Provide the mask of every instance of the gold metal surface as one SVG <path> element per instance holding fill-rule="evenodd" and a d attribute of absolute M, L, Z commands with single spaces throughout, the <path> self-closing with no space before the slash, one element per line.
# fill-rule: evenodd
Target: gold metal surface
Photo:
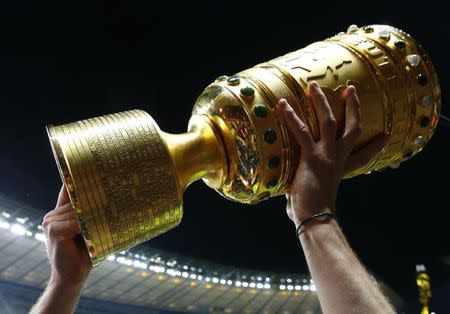
<path fill-rule="evenodd" d="M 438 122 L 440 107 L 440 88 L 436 73 L 426 53 L 409 35 L 393 27 L 382 25 L 371 25 L 363 28 L 349 27 L 348 31 L 246 70 L 229 77 L 221 76 L 204 90 L 194 106 L 187 133 L 175 135 L 160 131 L 153 119 L 143 111 L 135 110 L 48 128 L 50 139 L 61 174 L 68 189 L 94 264 L 111 254 L 136 245 L 176 226 L 182 218 L 182 193 L 190 183 L 201 178 L 210 186 L 229 199 L 244 203 L 254 203 L 284 193 L 288 188 L 297 167 L 300 152 L 275 106 L 280 98 L 286 98 L 303 121 L 307 123 L 317 138 L 318 132 L 316 117 L 305 91 L 308 82 L 315 80 L 320 84 L 329 100 L 341 131 L 345 120 L 344 90 L 349 84 L 356 87 L 361 104 L 362 133 L 357 142 L 358 149 L 379 133 L 391 134 L 390 140 L 368 164 L 346 175 L 350 177 L 391 166 L 395 168 L 403 161 L 418 153 L 430 139 Z"/>

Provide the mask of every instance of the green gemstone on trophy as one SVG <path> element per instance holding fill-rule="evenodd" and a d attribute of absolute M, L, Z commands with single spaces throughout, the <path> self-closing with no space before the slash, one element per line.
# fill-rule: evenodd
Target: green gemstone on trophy
<path fill-rule="evenodd" d="M 267 116 L 268 112 L 268 110 L 266 106 L 262 104 L 255 104 L 253 108 L 255 115 L 261 118 L 265 118 Z"/>
<path fill-rule="evenodd" d="M 278 157 L 273 157 L 268 161 L 268 165 L 270 169 L 274 169 L 278 167 L 280 163 L 280 158 Z"/>
<path fill-rule="evenodd" d="M 216 78 L 216 82 L 223 82 L 223 81 L 227 80 L 228 76 L 224 75 L 223 75 L 221 76 L 220 76 Z"/>
<path fill-rule="evenodd" d="M 276 179 L 271 179 L 266 183 L 266 187 L 267 189 L 271 189 L 273 188 L 278 184 L 278 180 Z"/>
<path fill-rule="evenodd" d="M 250 97 L 254 96 L 254 89 L 250 87 L 242 87 L 240 91 L 243 96 Z"/>
<path fill-rule="evenodd" d="M 239 77 L 236 76 L 232 76 L 228 78 L 227 81 L 229 85 L 237 85 L 241 82 L 240 81 Z"/>
<path fill-rule="evenodd" d="M 268 129 L 264 134 L 264 138 L 265 142 L 269 144 L 273 144 L 276 140 L 277 139 L 277 135 L 275 131 L 271 129 Z"/>
<path fill-rule="evenodd" d="M 424 86 L 426 85 L 428 81 L 426 75 L 422 74 L 420 74 L 417 76 L 417 80 L 419 84 L 419 85 Z"/>

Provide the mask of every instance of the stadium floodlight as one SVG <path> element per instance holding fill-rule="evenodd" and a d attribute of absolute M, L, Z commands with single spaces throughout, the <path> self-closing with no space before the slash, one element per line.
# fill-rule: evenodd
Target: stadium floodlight
<path fill-rule="evenodd" d="M 19 235 L 25 235 L 25 234 L 27 230 L 21 225 L 17 224 L 13 224 L 12 226 L 11 224 L 11 231 L 16 234 Z"/>
<path fill-rule="evenodd" d="M 115 255 L 111 255 L 109 256 L 108 256 L 107 260 L 112 261 L 116 260 L 115 259 Z"/>
<path fill-rule="evenodd" d="M 218 283 L 219 281 L 220 280 L 216 277 L 215 276 L 212 280 L 213 283 Z"/>
<path fill-rule="evenodd" d="M 2 219 L 0 219 L 0 228 L 4 229 L 8 229 L 10 228 L 10 224 L 6 221 Z"/>
<path fill-rule="evenodd" d="M 133 265 L 133 261 L 130 259 L 128 259 L 122 256 L 121 256 L 116 259 L 116 260 L 118 263 L 123 264 L 129 266 Z"/>
<path fill-rule="evenodd" d="M 192 279 L 196 279 L 197 277 L 197 275 L 195 274 L 190 274 L 189 278 L 190 277 Z"/>
<path fill-rule="evenodd" d="M 286 288 L 286 286 L 282 284 L 282 285 L 279 286 L 280 291 L 281 290 L 285 290 Z"/>
<path fill-rule="evenodd" d="M 291 291 L 294 289 L 294 286 L 292 285 L 288 285 L 287 288 L 290 292 Z"/>
<path fill-rule="evenodd" d="M 232 283 L 232 280 L 228 280 L 227 283 L 228 285 L 232 285 L 233 281 Z"/>
<path fill-rule="evenodd" d="M 201 275 L 197 276 L 197 278 L 198 280 L 202 280 L 204 278 L 202 277 L 204 276 Z"/>
<path fill-rule="evenodd" d="M 265 286 L 261 283 L 257 283 L 256 287 L 259 289 L 261 289 Z"/>
<path fill-rule="evenodd" d="M 34 236 L 35 239 L 37 240 L 45 243 L 46 241 L 45 235 L 42 233 L 36 233 Z"/>
<path fill-rule="evenodd" d="M 268 277 L 266 277 L 265 280 L 267 282 L 269 282 L 271 279 Z"/>
<path fill-rule="evenodd" d="M 294 289 L 295 287 L 295 291 L 296 289 L 297 291 L 302 290 L 300 285 L 295 285 Z"/>
<path fill-rule="evenodd" d="M 165 270 L 165 267 L 154 265 L 150 265 L 149 268 L 149 270 L 156 272 L 156 273 L 160 273 L 165 272 L 166 268 Z"/>
<path fill-rule="evenodd" d="M 17 217 L 15 220 L 20 223 L 22 224 L 26 224 L 25 223 L 27 220 L 27 218 L 25 218 Z"/>
<path fill-rule="evenodd" d="M 271 285 L 267 283 L 264 284 L 264 289 L 270 289 L 271 287 Z"/>
<path fill-rule="evenodd" d="M 146 269 L 147 269 L 148 265 L 145 263 L 139 260 L 135 260 L 133 261 L 133 265 L 135 268 Z"/>
<path fill-rule="evenodd" d="M 241 282 L 240 281 L 236 281 L 235 284 L 238 288 L 239 287 L 241 286 Z"/>
<path fill-rule="evenodd" d="M 288 278 L 287 277 L 286 282 L 291 283 L 292 281 L 292 279 L 291 278 Z"/>
<path fill-rule="evenodd" d="M 310 286 L 310 290 L 312 291 L 316 291 L 316 287 L 314 284 Z"/>
<path fill-rule="evenodd" d="M 205 281 L 206 280 L 208 282 L 212 279 L 210 277 L 206 277 Z"/>
<path fill-rule="evenodd" d="M 249 288 L 255 288 L 256 286 L 257 285 L 253 282 L 251 282 L 249 286 L 251 287 Z"/>
<path fill-rule="evenodd" d="M 303 287 L 303 290 L 308 291 L 310 290 L 310 287 L 307 285 L 303 285 L 302 289 Z"/>
<path fill-rule="evenodd" d="M 188 272 L 182 272 L 182 276 L 183 278 L 187 278 L 189 276 Z"/>
<path fill-rule="evenodd" d="M 225 279 L 221 279 L 220 282 L 220 284 L 225 285 L 226 284 L 226 280 Z"/>
<path fill-rule="evenodd" d="M 2 212 L 2 216 L 4 216 L 6 218 L 10 218 L 10 214 L 7 212 Z"/>

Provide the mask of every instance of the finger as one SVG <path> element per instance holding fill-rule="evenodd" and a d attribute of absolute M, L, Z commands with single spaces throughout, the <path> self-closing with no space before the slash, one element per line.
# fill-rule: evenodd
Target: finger
<path fill-rule="evenodd" d="M 66 213 L 72 212 L 73 210 L 72 204 L 70 203 L 68 203 L 61 206 L 57 207 L 53 210 L 49 212 L 48 213 L 49 216 L 60 215 Z"/>
<path fill-rule="evenodd" d="M 75 212 L 72 210 L 70 212 L 66 212 L 61 214 L 56 215 L 52 215 L 52 216 L 47 218 L 47 220 L 53 221 L 57 222 L 74 220 L 77 221 L 76 218 Z"/>
<path fill-rule="evenodd" d="M 304 153 L 312 151 L 314 143 L 314 139 L 313 139 L 310 131 L 308 126 L 304 123 L 300 119 L 285 99 L 281 99 L 278 104 L 278 108 L 279 108 L 283 116 L 288 127 L 292 133 L 296 141 Z"/>
<path fill-rule="evenodd" d="M 56 207 L 58 207 L 66 204 L 70 202 L 70 199 L 66 188 L 64 184 L 63 184 L 60 190 L 56 205 Z"/>
<path fill-rule="evenodd" d="M 76 220 L 72 220 L 68 221 L 54 221 L 50 222 L 44 226 L 44 230 L 46 234 L 48 237 L 53 238 L 57 238 L 61 237 L 68 238 L 73 238 L 78 234 L 81 232 L 80 227 Z"/>
<path fill-rule="evenodd" d="M 345 159 L 350 153 L 353 149 L 357 139 L 361 133 L 360 110 L 360 105 L 359 100 L 357 96 L 355 86 L 350 86 L 345 90 L 346 110 L 346 117 L 345 130 L 343 135 L 339 141 L 338 145 L 342 151 Z"/>
<path fill-rule="evenodd" d="M 320 140 L 326 143 L 334 143 L 336 140 L 336 121 L 329 104 L 327 99 L 325 95 L 317 82 L 313 81 L 308 85 L 308 92 L 311 99 L 313 103 L 314 109 L 318 120 L 320 133 Z"/>
<path fill-rule="evenodd" d="M 57 215 L 60 215 L 68 212 L 72 212 L 73 210 L 72 204 L 70 203 L 63 205 L 55 208 L 55 209 L 50 211 L 45 215 L 44 219 L 47 218 Z"/>
<path fill-rule="evenodd" d="M 365 165 L 378 153 L 382 150 L 389 140 L 389 136 L 383 134 L 375 137 L 366 145 L 361 149 L 349 155 L 346 161 L 345 168 L 345 174 L 359 168 Z"/>

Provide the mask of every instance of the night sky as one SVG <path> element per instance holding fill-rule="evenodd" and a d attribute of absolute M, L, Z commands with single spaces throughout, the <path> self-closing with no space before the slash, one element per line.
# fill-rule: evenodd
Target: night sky
<path fill-rule="evenodd" d="M 206 86 L 220 75 L 229 75 L 346 30 L 348 25 L 387 24 L 403 29 L 414 37 L 428 52 L 440 77 L 442 92 L 442 113 L 449 115 L 447 90 L 450 72 L 448 34 L 450 29 L 449 8 L 408 6 L 331 8 L 321 11 L 313 4 L 286 5 L 278 1 L 259 7 L 228 1 L 211 2 L 206 6 L 188 6 L 169 1 L 143 6 L 125 2 L 105 2 L 44 4 L 37 1 L 16 0 L 0 2 L 0 99 L 1 117 L 0 192 L 41 210 L 42 215 L 53 206 L 61 184 L 44 125 L 62 123 L 137 108 L 143 109 L 150 113 L 164 131 L 175 133 L 184 132 L 195 100 Z M 429 268 L 433 287 L 449 286 L 450 267 L 441 262 L 442 257 L 450 255 L 450 233 L 448 181 L 450 170 L 448 166 L 448 142 L 450 128 L 439 125 L 432 139 L 422 152 L 396 169 L 350 179 L 343 182 L 338 195 L 337 214 L 344 231 L 354 249 L 371 272 L 413 303 L 416 299 L 415 264 L 423 263 Z M 227 201 L 200 181 L 190 186 L 184 195 L 184 217 L 179 227 L 148 242 L 149 246 L 229 265 L 278 272 L 306 272 L 307 268 L 292 224 L 286 215 L 284 196 L 250 206 Z M 433 300 L 439 309 L 446 301 L 437 294 Z"/>

